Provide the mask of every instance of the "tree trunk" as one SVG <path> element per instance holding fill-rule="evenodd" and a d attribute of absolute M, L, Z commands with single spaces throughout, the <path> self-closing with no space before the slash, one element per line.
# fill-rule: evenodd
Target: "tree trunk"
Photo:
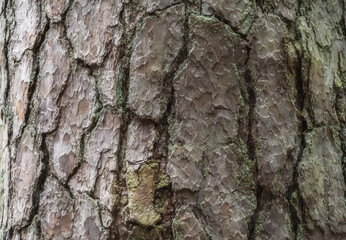
<path fill-rule="evenodd" d="M 345 16 L 346 2 L 342 0 L 256 0 L 192 0 L 188 1 L 170 0 L 127 1 L 95 0 L 2 0 L 0 4 L 0 187 L 1 239 L 184 239 L 188 240 L 303 239 L 346 240 L 346 169 L 346 65 Z"/>

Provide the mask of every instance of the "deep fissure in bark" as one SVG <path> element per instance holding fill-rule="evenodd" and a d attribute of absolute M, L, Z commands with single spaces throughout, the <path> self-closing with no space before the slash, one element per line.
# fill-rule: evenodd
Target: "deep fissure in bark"
<path fill-rule="evenodd" d="M 49 163 L 49 153 L 48 148 L 46 144 L 46 134 L 42 134 L 40 139 L 41 143 L 40 146 L 40 150 L 43 156 L 42 157 L 40 163 L 42 167 L 41 171 L 33 192 L 33 208 L 30 214 L 28 227 L 33 221 L 35 216 L 39 214 L 40 201 L 41 193 L 43 192 L 44 186 L 50 170 Z M 40 223 L 40 219 L 38 219 L 38 224 L 37 228 L 39 237 L 41 235 L 42 231 Z"/>
<path fill-rule="evenodd" d="M 245 78 L 247 85 L 247 89 L 249 101 L 248 105 L 249 105 L 248 119 L 247 132 L 247 140 L 246 142 L 248 151 L 249 159 L 254 162 L 255 174 L 254 174 L 256 181 L 256 207 L 252 216 L 249 223 L 248 234 L 248 240 L 252 240 L 255 239 L 255 231 L 258 217 L 261 210 L 262 199 L 262 195 L 263 189 L 258 180 L 259 172 L 258 163 L 256 157 L 256 144 L 255 140 L 253 136 L 253 129 L 255 122 L 255 118 L 254 114 L 256 102 L 256 94 L 254 86 L 254 82 L 251 76 L 250 69 L 247 68 L 245 72 Z M 248 66 L 249 57 L 251 49 L 247 47 L 247 59 L 246 66 Z"/>

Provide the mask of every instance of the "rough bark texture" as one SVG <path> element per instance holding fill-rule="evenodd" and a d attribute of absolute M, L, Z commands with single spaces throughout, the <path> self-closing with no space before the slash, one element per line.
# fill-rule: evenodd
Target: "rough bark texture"
<path fill-rule="evenodd" d="M 130 239 L 243 240 L 247 239 L 346 240 L 346 116 L 346 2 L 342 0 L 192 0 L 188 1 L 174 0 L 0 0 L 0 239 Z"/>

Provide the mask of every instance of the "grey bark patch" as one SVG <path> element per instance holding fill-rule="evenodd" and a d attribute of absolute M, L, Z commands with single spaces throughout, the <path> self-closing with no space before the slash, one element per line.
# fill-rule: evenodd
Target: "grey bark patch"
<path fill-rule="evenodd" d="M 101 235 L 100 233 L 101 233 L 94 220 L 92 217 L 88 217 L 85 221 L 84 224 L 84 228 L 88 230 L 86 230 L 86 235 L 85 237 L 89 240 L 100 239 Z"/>

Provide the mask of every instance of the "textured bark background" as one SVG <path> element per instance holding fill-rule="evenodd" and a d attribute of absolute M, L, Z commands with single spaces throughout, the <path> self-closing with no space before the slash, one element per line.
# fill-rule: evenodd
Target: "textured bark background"
<path fill-rule="evenodd" d="M 342 0 L 192 0 L 188 1 L 170 0 L 0 0 L 0 186 L 1 239 L 186 239 L 190 240 L 295 239 L 346 239 L 346 208 L 345 204 L 346 112 L 346 2 Z"/>

